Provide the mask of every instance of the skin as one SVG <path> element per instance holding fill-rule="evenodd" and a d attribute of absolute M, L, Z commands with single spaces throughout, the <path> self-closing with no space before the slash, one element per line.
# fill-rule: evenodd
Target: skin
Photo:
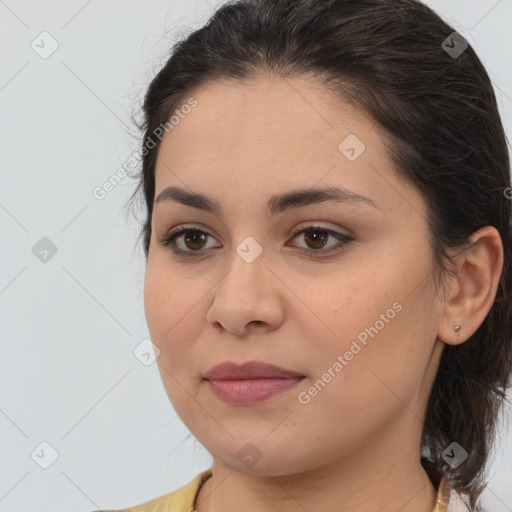
<path fill-rule="evenodd" d="M 199 104 L 163 137 L 157 160 L 155 199 L 164 188 L 172 185 L 208 195 L 221 203 L 221 217 L 172 201 L 155 204 L 144 291 L 145 312 L 152 340 L 159 349 L 158 365 L 168 397 L 183 422 L 213 457 L 213 475 L 201 488 L 194 507 L 199 512 L 211 512 L 252 511 L 432 512 L 437 492 L 420 464 L 420 438 L 427 401 L 445 344 L 461 344 L 481 325 L 492 304 L 503 261 L 502 243 L 495 228 L 485 226 L 472 236 L 473 247 L 457 257 L 457 277 L 449 277 L 439 292 L 434 285 L 432 253 L 428 242 L 427 209 L 421 193 L 397 176 L 385 151 L 384 135 L 365 113 L 338 101 L 312 80 L 262 77 L 250 82 L 218 80 L 191 92 Z M 202 377 L 209 368 L 222 361 L 261 360 L 300 372 L 306 377 L 297 387 L 256 405 L 230 405 L 215 397 Z M 311 205 L 271 217 L 264 209 L 271 195 L 301 188 L 326 186 L 343 186 L 374 201 L 378 209 L 360 202 L 334 202 Z M 347 351 L 360 332 L 371 326 L 397 302 L 403 308 L 345 365 L 306 405 L 297 400 Z M 173 228 L 190 223 L 210 236 L 187 245 L 184 235 L 174 242 L 190 254 L 198 247 L 203 256 L 193 259 L 174 255 L 170 248 L 156 242 Z M 303 251 L 335 247 L 339 240 L 331 235 L 322 246 L 304 232 L 292 235 L 292 229 L 306 227 L 309 222 L 355 238 L 341 251 L 310 257 Z M 348 160 L 337 147 L 350 134 L 355 134 L 367 147 L 355 161 Z M 251 264 L 238 255 L 237 246 L 250 235 L 264 250 Z M 250 468 L 236 453 L 250 441 L 262 457 Z M 458 337 L 453 329 L 454 323 L 463 325 Z"/>

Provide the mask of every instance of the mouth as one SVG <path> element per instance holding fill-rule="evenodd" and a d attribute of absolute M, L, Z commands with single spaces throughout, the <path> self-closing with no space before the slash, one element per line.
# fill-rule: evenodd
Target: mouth
<path fill-rule="evenodd" d="M 289 390 L 298 385 L 305 377 L 302 373 L 260 361 L 249 361 L 239 365 L 228 360 L 213 367 L 208 371 L 203 379 L 215 396 L 227 403 L 243 405 L 247 405 L 259 403 Z"/>
<path fill-rule="evenodd" d="M 213 394 L 223 401 L 230 404 L 247 405 L 256 404 L 268 400 L 273 397 L 290 390 L 299 384 L 305 377 L 270 378 L 235 379 L 221 379 L 205 380 Z"/>

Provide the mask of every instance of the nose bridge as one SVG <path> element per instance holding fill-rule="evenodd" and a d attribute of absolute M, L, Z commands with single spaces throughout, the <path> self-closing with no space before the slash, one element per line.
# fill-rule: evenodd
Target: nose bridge
<path fill-rule="evenodd" d="M 253 298 L 261 293 L 260 289 L 267 280 L 269 271 L 267 267 L 267 260 L 263 245 L 251 236 L 247 236 L 239 243 L 233 247 L 233 255 L 229 258 L 230 268 L 219 284 L 217 296 L 221 290 L 225 292 L 227 287 L 229 293 L 235 292 L 239 300 L 250 294 Z M 247 301 L 242 300 L 242 304 Z"/>

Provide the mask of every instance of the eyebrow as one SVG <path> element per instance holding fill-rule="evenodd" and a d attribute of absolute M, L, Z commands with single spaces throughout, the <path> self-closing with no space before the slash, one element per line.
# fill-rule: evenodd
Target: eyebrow
<path fill-rule="evenodd" d="M 301 189 L 275 195 L 270 198 L 267 205 L 267 210 L 270 215 L 286 212 L 285 211 L 310 205 L 328 202 L 355 202 L 367 204 L 377 209 L 380 209 L 373 200 L 343 188 L 327 186 L 327 187 L 311 189 Z M 220 203 L 214 199 L 204 194 L 192 192 L 186 190 L 175 186 L 171 186 L 166 188 L 159 194 L 154 203 L 160 203 L 168 201 L 174 201 L 195 208 L 199 209 L 218 216 L 222 215 L 222 209 Z"/>

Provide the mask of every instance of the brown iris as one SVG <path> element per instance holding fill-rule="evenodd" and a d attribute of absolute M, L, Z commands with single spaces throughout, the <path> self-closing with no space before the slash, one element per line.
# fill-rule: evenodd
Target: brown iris
<path fill-rule="evenodd" d="M 309 245 L 308 239 L 312 239 L 312 246 L 315 248 L 320 248 L 320 245 L 315 245 L 320 243 L 322 247 L 326 242 L 329 236 L 327 231 L 319 229 L 304 230 L 304 236 L 306 241 Z M 313 235 L 316 234 L 321 233 L 321 235 Z"/>
<path fill-rule="evenodd" d="M 194 244 L 198 243 L 198 239 L 199 240 L 204 243 L 206 241 L 206 237 L 205 234 L 198 231 L 192 230 L 188 230 L 190 231 L 187 231 L 184 237 L 185 244 L 192 250 L 197 250 L 202 248 L 202 246 L 200 247 L 194 247 Z M 189 243 L 193 244 L 190 247 Z"/>

